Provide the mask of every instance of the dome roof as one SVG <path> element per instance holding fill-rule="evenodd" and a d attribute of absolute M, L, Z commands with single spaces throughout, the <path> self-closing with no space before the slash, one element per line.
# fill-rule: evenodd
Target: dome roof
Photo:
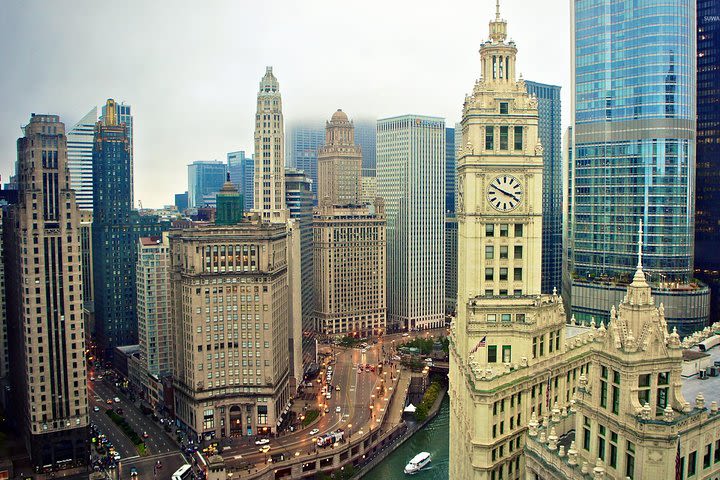
<path fill-rule="evenodd" d="M 340 109 L 339 109 L 332 115 L 331 120 L 331 122 L 348 122 L 349 120 L 347 115 Z"/>

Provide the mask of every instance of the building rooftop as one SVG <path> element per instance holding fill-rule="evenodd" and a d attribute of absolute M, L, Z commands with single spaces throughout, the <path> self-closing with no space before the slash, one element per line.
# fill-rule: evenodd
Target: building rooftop
<path fill-rule="evenodd" d="M 141 237 L 140 239 L 140 243 L 144 246 L 151 246 L 156 245 L 162 243 L 162 237 L 156 236 L 152 236 L 148 237 Z"/>
<path fill-rule="evenodd" d="M 702 393 L 708 405 L 712 401 L 718 401 L 720 404 L 720 376 L 709 376 L 703 379 L 697 374 L 688 378 L 683 378 L 682 389 L 682 393 L 686 401 L 694 404 L 696 396 L 700 393 Z M 710 366 L 714 366 L 716 362 L 720 362 L 720 347 L 712 348 L 704 353 L 699 351 L 698 346 L 691 349 L 683 351 L 683 359 L 687 361 L 702 358 L 702 354 L 710 357 L 708 364 Z"/>

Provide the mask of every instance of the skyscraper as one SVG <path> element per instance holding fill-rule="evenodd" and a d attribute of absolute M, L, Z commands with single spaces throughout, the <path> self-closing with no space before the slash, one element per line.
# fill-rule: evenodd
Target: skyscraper
<path fill-rule="evenodd" d="M 226 179 L 227 165 L 222 162 L 217 160 L 211 161 L 196 161 L 188 166 L 188 197 L 189 207 L 196 208 L 210 204 L 215 205 L 215 195 L 222 187 Z"/>
<path fill-rule="evenodd" d="M 325 142 L 325 129 L 323 124 L 319 121 L 315 122 L 309 121 L 296 121 L 289 124 L 288 129 L 288 140 L 287 165 L 304 172 L 312 180 L 314 204 L 318 202 L 317 196 L 318 176 L 318 153 L 319 147 Z"/>
<path fill-rule="evenodd" d="M 250 211 L 253 209 L 254 194 L 253 188 L 254 184 L 254 162 L 252 158 L 246 157 L 244 151 L 237 151 L 227 153 L 227 169 L 230 174 L 231 181 L 235 184 L 237 188 L 244 198 L 244 211 Z"/>
<path fill-rule="evenodd" d="M 698 277 L 709 284 L 712 291 L 711 317 L 715 320 L 720 319 L 720 247 L 720 201 L 720 71 L 717 67 L 720 62 L 720 0 L 697 0 L 697 24 L 698 28 L 697 41 L 697 150 L 695 248 L 695 270 Z"/>
<path fill-rule="evenodd" d="M 319 148 L 318 157 L 318 186 L 317 191 L 319 204 L 338 205 L 358 204 L 360 198 L 362 159 L 361 149 L 354 141 L 354 125 L 343 111 L 338 109 L 326 125 L 326 143 Z"/>
<path fill-rule="evenodd" d="M 134 153 L 133 142 L 134 120 L 131 110 L 131 106 L 122 102 L 113 102 L 112 108 L 109 104 L 102 105 L 100 120 L 107 124 L 110 114 L 114 115 L 114 120 L 118 125 L 125 124 L 130 150 L 130 203 L 132 208 L 134 205 Z"/>
<path fill-rule="evenodd" d="M 68 165 L 70 176 L 71 188 L 75 189 L 78 208 L 91 211 L 93 207 L 93 195 L 92 191 L 93 177 L 92 153 L 93 149 L 94 129 L 98 118 L 97 113 L 97 107 L 93 107 L 87 114 L 74 125 L 67 134 L 68 158 Z"/>
<path fill-rule="evenodd" d="M 138 330 L 138 342 L 140 349 L 140 361 L 146 377 L 150 375 L 157 377 L 168 376 L 173 370 L 174 338 L 171 319 L 170 270 L 169 244 L 167 234 L 160 236 L 139 238 L 137 246 L 138 250 L 136 271 Z M 144 386 L 146 391 L 151 390 L 147 381 Z"/>
<path fill-rule="evenodd" d="M 67 142 L 64 125 L 57 115 L 33 114 L 17 144 L 18 152 L 17 175 L 19 190 L 19 203 L 9 208 L 4 227 L 7 266 L 6 270 L 8 326 L 14 413 L 11 417 L 21 433 L 33 464 L 39 472 L 45 473 L 55 468 L 82 470 L 90 458 L 88 438 L 88 413 L 85 356 L 85 336 L 82 313 L 82 289 L 79 235 L 79 212 L 71 186 L 67 160 Z"/>
<path fill-rule="evenodd" d="M 114 101 L 110 98 L 107 102 L 105 119 L 96 123 L 93 156 L 93 216 L 92 233 L 93 275 L 95 311 L 95 336 L 102 355 L 111 356 L 113 347 L 137 343 L 136 282 L 137 241 L 140 236 L 157 236 L 169 226 L 159 223 L 155 216 L 140 216 L 131 207 L 131 175 L 130 143 L 126 123 L 119 123 L 115 114 Z"/>
<path fill-rule="evenodd" d="M 445 126 L 443 118 L 412 115 L 377 120 L 377 172 L 378 196 L 384 199 L 387 225 L 387 283 L 388 329 L 415 329 L 436 328 L 444 325 L 445 282 L 444 233 L 445 203 Z"/>
<path fill-rule="evenodd" d="M 536 97 L 538 102 L 538 113 L 539 133 L 543 148 L 543 242 L 542 265 L 542 281 L 541 292 L 550 293 L 554 288 L 561 292 L 562 282 L 562 200 L 563 196 L 562 181 L 561 119 L 560 86 L 549 85 L 530 81 L 525 81 L 528 93 Z"/>
<path fill-rule="evenodd" d="M 290 368 L 289 361 L 287 232 L 285 224 L 265 222 L 255 213 L 254 219 L 230 226 L 205 226 L 170 232 L 171 284 L 175 339 L 175 412 L 178 420 L 188 427 L 198 440 L 204 436 L 226 437 L 276 433 L 282 413 L 290 398 L 289 383 Z"/>
<path fill-rule="evenodd" d="M 456 191 L 455 187 L 456 181 L 456 151 L 455 139 L 456 137 L 455 128 L 447 127 L 446 132 L 445 172 L 445 196 L 446 212 L 448 216 L 453 216 L 455 213 L 455 199 Z"/>
<path fill-rule="evenodd" d="M 350 335 L 361 338 L 382 335 L 386 328 L 386 230 L 382 200 L 372 205 L 334 205 L 322 201 L 314 219 L 313 228 L 315 315 L 319 331 L 326 335 Z"/>
<path fill-rule="evenodd" d="M 644 223 L 644 264 L 656 301 L 663 303 L 668 322 L 684 336 L 705 326 L 708 318 L 709 294 L 707 287 L 693 280 L 694 218 L 696 57 L 695 4 L 693 0 L 655 0 L 644 2 L 600 0 L 593 3 L 572 1 L 573 41 L 572 45 L 573 77 L 572 89 L 573 163 L 570 174 L 574 187 L 568 200 L 572 214 L 569 250 L 571 286 L 570 298 L 573 314 L 580 320 L 607 320 L 611 305 L 620 304 L 636 265 L 634 246 L 638 224 Z M 613 56 L 604 54 L 611 49 Z"/>
<path fill-rule="evenodd" d="M 376 174 L 376 149 L 377 123 L 375 119 L 359 118 L 354 119 L 355 133 L 355 143 L 361 147 L 363 160 L 362 163 L 362 175 L 368 177 L 374 177 Z"/>
<path fill-rule="evenodd" d="M 279 84 L 272 72 L 272 67 L 267 67 L 266 72 L 261 81 L 257 99 L 257 107 L 255 131 L 255 161 L 254 210 L 260 213 L 264 221 L 284 223 L 288 217 L 285 205 L 285 181 L 284 130 L 281 95 L 279 89 Z"/>
<path fill-rule="evenodd" d="M 181 213 L 188 208 L 188 201 L 189 195 L 187 191 L 186 192 L 175 194 L 174 199 L 174 204 L 178 210 Z"/>
<path fill-rule="evenodd" d="M 286 203 L 291 219 L 295 220 L 300 230 L 300 265 L 302 337 L 302 364 L 307 366 L 316 360 L 316 343 L 315 339 L 316 327 L 314 321 L 314 300 L 313 289 L 308 287 L 313 284 L 313 195 L 312 180 L 303 172 L 289 167 L 285 172 Z"/>

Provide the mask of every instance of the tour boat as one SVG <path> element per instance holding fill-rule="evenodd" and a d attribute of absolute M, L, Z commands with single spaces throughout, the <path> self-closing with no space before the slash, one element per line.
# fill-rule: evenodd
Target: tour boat
<path fill-rule="evenodd" d="M 427 452 L 421 452 L 411 459 L 404 469 L 404 473 L 409 474 L 415 474 L 431 462 L 431 455 Z"/>

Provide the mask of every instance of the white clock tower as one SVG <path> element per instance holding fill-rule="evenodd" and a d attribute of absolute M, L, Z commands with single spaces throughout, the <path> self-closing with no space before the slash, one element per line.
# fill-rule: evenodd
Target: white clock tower
<path fill-rule="evenodd" d="M 539 139 L 537 99 L 528 94 L 523 79 L 516 80 L 516 45 L 507 39 L 507 23 L 501 19 L 498 5 L 495 19 L 490 22 L 490 37 L 480 47 L 482 75 L 465 101 L 462 122 L 462 145 L 458 154 L 458 179 L 458 312 L 451 329 L 450 380 L 451 423 L 450 478 L 457 480 L 473 479 L 516 478 L 520 474 L 522 443 L 526 423 L 532 414 L 549 410 L 537 396 L 513 394 L 501 399 L 505 388 L 540 390 L 522 383 L 547 381 L 547 369 L 540 375 L 526 375 L 514 385 L 512 379 L 529 367 L 545 362 L 549 353 L 555 354 L 564 349 L 564 313 L 561 299 L 557 294 L 541 296 L 542 204 L 543 149 Z"/>

